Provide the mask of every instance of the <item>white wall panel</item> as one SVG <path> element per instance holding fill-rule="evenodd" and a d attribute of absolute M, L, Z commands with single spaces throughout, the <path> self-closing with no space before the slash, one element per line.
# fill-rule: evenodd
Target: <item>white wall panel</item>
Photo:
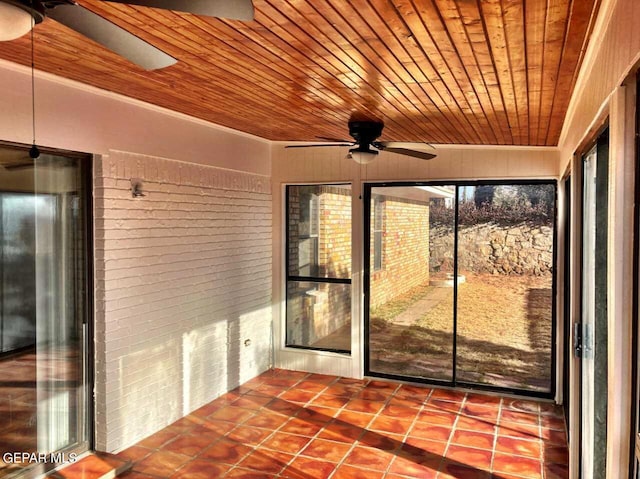
<path fill-rule="evenodd" d="M 36 140 L 39 145 L 96 154 L 106 154 L 110 150 L 126 151 L 265 175 L 270 175 L 270 142 L 146 103 L 41 72 L 36 72 L 35 84 Z M 6 112 L 0 118 L 0 140 L 31 144 L 32 139 L 31 84 L 30 69 L 0 59 L 0 111 Z"/>

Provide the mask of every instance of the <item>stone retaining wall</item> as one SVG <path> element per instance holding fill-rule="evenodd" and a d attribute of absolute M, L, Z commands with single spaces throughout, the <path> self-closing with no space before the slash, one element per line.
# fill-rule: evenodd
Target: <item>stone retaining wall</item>
<path fill-rule="evenodd" d="M 468 271 L 499 274 L 541 275 L 551 272 L 553 264 L 553 228 L 549 226 L 524 223 L 508 226 L 502 226 L 490 223 L 466 227 L 460 227 L 459 234 L 458 257 L 460 272 Z M 454 236 L 451 228 L 439 227 L 432 227 L 430 234 L 430 268 L 432 272 L 453 272 L 453 244 Z"/>

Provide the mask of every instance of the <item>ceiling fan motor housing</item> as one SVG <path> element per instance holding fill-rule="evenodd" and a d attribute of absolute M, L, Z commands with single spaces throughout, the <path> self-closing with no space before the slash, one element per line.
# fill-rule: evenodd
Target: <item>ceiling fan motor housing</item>
<path fill-rule="evenodd" d="M 41 2 L 36 0 L 32 2 L 28 0 L 1 0 L 2 2 L 7 4 L 12 5 L 25 11 L 32 16 L 35 24 L 39 24 L 44 20 L 45 16 L 45 8 L 48 8 Z"/>
<path fill-rule="evenodd" d="M 376 140 L 381 134 L 384 126 L 382 122 L 366 121 L 350 121 L 348 124 L 350 137 L 351 135 L 359 145 L 359 147 L 368 149 L 368 146 Z"/>

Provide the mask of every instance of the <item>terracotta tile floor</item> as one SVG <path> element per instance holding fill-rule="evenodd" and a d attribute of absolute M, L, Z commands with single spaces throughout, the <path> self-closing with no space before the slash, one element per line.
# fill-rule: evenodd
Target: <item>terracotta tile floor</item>
<path fill-rule="evenodd" d="M 58 393 L 63 388 L 69 389 L 77 387 L 76 381 L 80 375 L 78 367 L 80 363 L 78 350 L 70 347 L 57 350 L 41 351 L 36 354 L 35 348 L 26 348 L 0 358 L 0 458 L 7 452 L 37 452 L 37 403 L 48 394 Z M 19 463 L 8 463 L 0 460 L 0 477 L 5 477 L 20 469 L 29 466 L 29 462 Z"/>
<path fill-rule="evenodd" d="M 551 404 L 369 380 L 358 380 L 281 370 L 273 370 L 261 375 L 119 454 L 121 458 L 133 460 L 133 469 L 120 477 L 130 479 L 172 478 L 199 479 L 222 477 L 231 478 L 351 479 L 452 478 L 496 479 L 529 478 L 559 479 L 568 477 L 568 460 L 564 422 L 561 409 Z"/>

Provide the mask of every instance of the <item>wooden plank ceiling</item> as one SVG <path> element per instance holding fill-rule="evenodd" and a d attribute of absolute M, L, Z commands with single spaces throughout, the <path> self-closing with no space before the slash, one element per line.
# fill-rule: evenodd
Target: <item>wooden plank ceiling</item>
<path fill-rule="evenodd" d="M 91 0 L 78 0 L 83 5 L 177 58 L 179 63 L 162 70 L 147 72 L 49 18 L 35 28 L 35 68 L 272 140 L 315 140 L 317 136 L 348 138 L 347 121 L 351 118 L 378 119 L 385 121 L 384 140 L 417 141 L 446 144 L 556 145 L 600 0 L 254 0 L 256 21 L 244 23 Z M 0 43 L 0 58 L 28 65 L 30 61 L 30 44 L 28 35 L 13 41 Z"/>

